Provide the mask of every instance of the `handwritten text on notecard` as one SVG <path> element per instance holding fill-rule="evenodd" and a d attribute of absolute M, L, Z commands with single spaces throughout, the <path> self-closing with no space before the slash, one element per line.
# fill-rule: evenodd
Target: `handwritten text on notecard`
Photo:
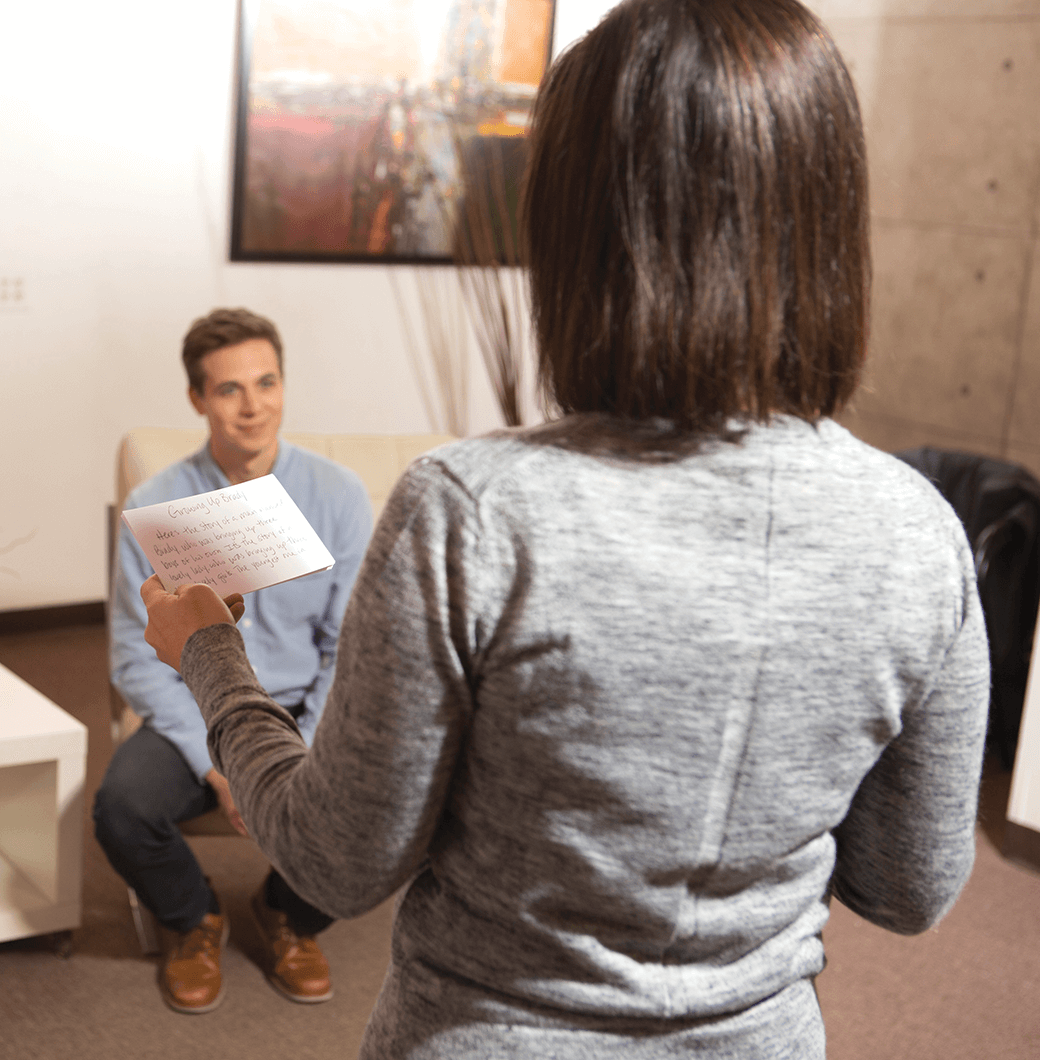
<path fill-rule="evenodd" d="M 335 561 L 278 480 L 270 475 L 241 484 L 187 498 L 125 511 L 123 516 L 168 592 L 181 583 L 202 582 L 225 594 L 254 590 L 330 567 Z"/>

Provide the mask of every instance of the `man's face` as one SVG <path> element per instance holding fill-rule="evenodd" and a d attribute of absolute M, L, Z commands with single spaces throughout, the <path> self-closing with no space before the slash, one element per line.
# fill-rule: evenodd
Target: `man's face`
<path fill-rule="evenodd" d="M 204 373 L 203 393 L 189 389 L 189 396 L 196 411 L 207 417 L 211 436 L 211 446 L 214 457 L 221 466 L 252 460 L 268 452 L 272 458 L 277 450 L 277 436 L 282 417 L 284 393 L 282 376 L 274 348 L 267 339 L 250 339 L 241 343 L 217 349 L 206 355 L 201 362 Z"/>

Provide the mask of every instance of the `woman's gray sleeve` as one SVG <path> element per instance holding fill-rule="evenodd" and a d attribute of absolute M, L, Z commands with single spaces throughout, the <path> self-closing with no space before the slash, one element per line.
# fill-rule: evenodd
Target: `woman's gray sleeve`
<path fill-rule="evenodd" d="M 195 634 L 185 647 L 181 669 L 208 722 L 210 748 L 217 768 L 224 773 L 251 835 L 293 888 L 318 907 L 338 917 L 356 916 L 379 903 L 404 884 L 423 862 L 440 819 L 471 708 L 460 577 L 467 534 L 450 486 L 427 468 L 410 471 L 388 502 L 355 584 L 340 636 L 335 678 L 309 754 L 288 714 L 271 701 L 256 682 L 233 626 L 210 627 Z"/>
<path fill-rule="evenodd" d="M 875 924 L 902 934 L 917 934 L 936 924 L 952 906 L 969 877 L 973 865 L 978 789 L 986 730 L 989 693 L 989 662 L 985 624 L 967 549 L 963 547 L 963 621 L 926 696 L 904 709 L 902 731 L 887 747 L 861 783 L 846 817 L 836 830 L 837 862 L 830 889 L 846 906 Z"/>

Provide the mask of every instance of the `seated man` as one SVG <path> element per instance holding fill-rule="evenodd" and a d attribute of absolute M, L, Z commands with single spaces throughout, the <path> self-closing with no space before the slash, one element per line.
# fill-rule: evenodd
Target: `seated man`
<path fill-rule="evenodd" d="M 278 440 L 283 404 L 282 345 L 273 323 L 244 309 L 218 309 L 193 323 L 184 340 L 182 356 L 189 380 L 189 399 L 209 423 L 210 439 L 197 453 L 161 472 L 129 494 L 128 509 L 192 495 L 274 473 L 336 559 L 332 569 L 248 594 L 240 627 L 255 672 L 276 700 L 292 714 L 309 745 L 332 680 L 337 636 L 348 598 L 372 529 L 372 508 L 362 483 L 352 470 Z M 177 1012 L 202 1013 L 217 1007 L 223 994 L 219 960 L 229 927 L 221 906 L 176 823 L 220 805 L 238 832 L 246 833 L 225 779 L 213 767 L 207 750 L 205 725 L 189 691 L 175 672 L 160 662 L 143 638 L 147 616 L 138 591 L 152 569 L 133 536 L 122 526 L 109 610 L 112 680 L 124 699 L 144 719 L 141 728 L 116 749 L 93 806 L 97 837 L 111 863 L 163 926 L 164 950 L 159 979 L 163 999 Z M 305 902 L 273 868 L 250 903 L 265 945 L 266 976 L 295 1002 L 321 1002 L 332 996 L 328 964 L 313 937 L 334 919 Z"/>

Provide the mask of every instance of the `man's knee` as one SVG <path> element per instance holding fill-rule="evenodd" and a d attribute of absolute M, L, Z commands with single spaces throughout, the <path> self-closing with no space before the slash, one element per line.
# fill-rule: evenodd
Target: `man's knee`
<path fill-rule="evenodd" d="M 110 855 L 113 849 L 160 852 L 171 843 L 181 841 L 177 822 L 201 814 L 217 803 L 210 786 L 198 780 L 174 746 L 165 738 L 142 727 L 128 740 L 117 747 L 95 798 L 93 816 L 97 840 Z"/>
<path fill-rule="evenodd" d="M 140 799 L 135 799 L 132 792 L 110 781 L 110 776 L 106 775 L 95 796 L 93 807 L 93 816 L 95 835 L 102 848 L 121 847 L 138 842 L 142 836 L 155 831 L 157 826 L 161 829 L 162 823 L 146 812 Z"/>
<path fill-rule="evenodd" d="M 141 740 L 119 746 L 95 796 L 93 811 L 95 834 L 102 846 L 136 846 L 165 842 L 176 829 L 175 821 L 181 796 L 177 784 L 178 777 L 164 768 L 165 764 L 150 753 L 152 747 Z"/>

